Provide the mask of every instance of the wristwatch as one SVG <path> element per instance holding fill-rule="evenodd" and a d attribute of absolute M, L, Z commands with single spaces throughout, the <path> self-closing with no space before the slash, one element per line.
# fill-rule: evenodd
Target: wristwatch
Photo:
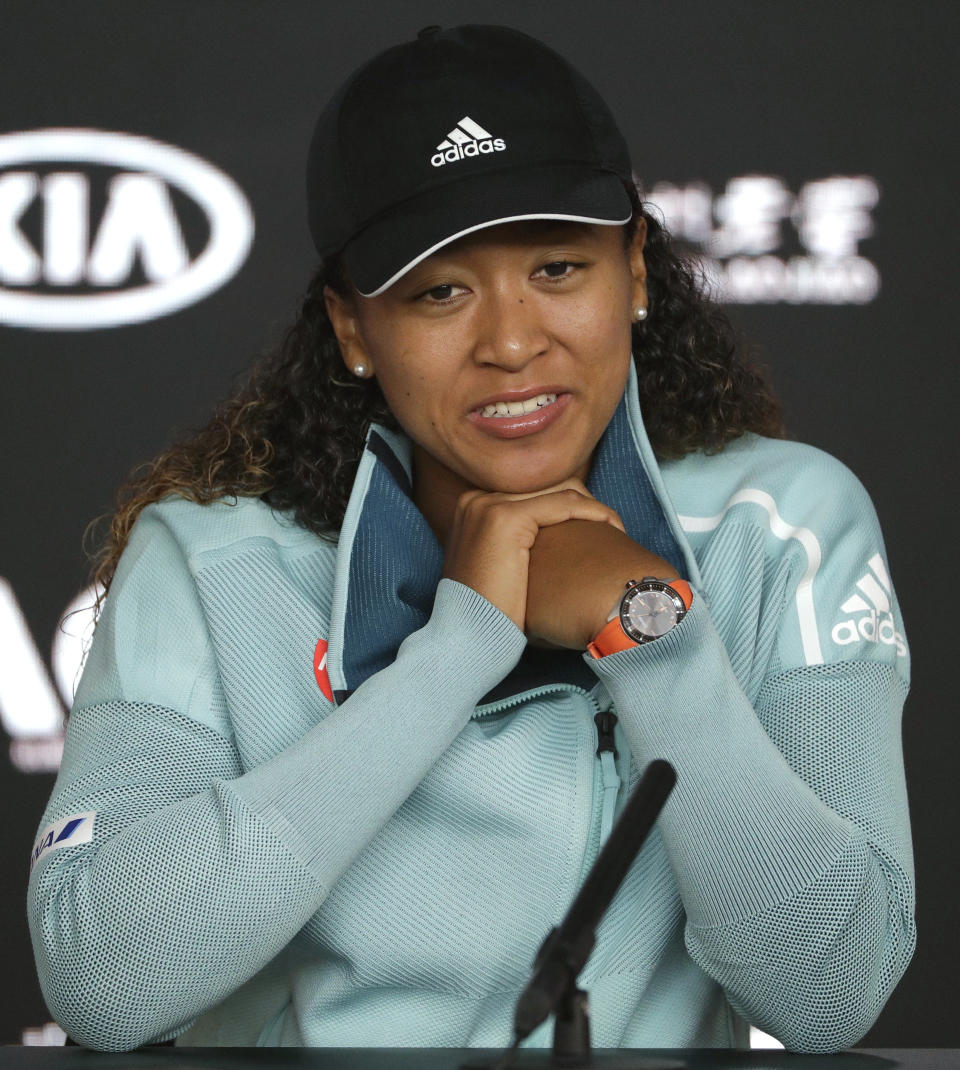
<path fill-rule="evenodd" d="M 586 649 L 596 658 L 653 641 L 670 631 L 685 615 L 692 603 L 693 597 L 689 584 L 683 580 L 646 576 L 639 580 L 631 580 L 626 583 L 624 593 L 609 615 L 607 622 Z"/>

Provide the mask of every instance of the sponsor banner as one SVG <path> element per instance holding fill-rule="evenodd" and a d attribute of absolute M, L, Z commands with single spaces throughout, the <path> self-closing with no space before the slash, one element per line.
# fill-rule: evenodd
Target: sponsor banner
<path fill-rule="evenodd" d="M 92 586 L 80 592 L 66 608 L 55 630 L 50 652 L 49 669 L 38 647 L 11 583 L 0 575 L 0 724 L 10 738 L 10 761 L 21 773 L 49 773 L 58 770 L 62 754 L 65 712 L 71 705 L 92 638 L 98 589 Z"/>
<path fill-rule="evenodd" d="M 151 320 L 189 306 L 218 289 L 236 273 L 247 258 L 254 232 L 253 214 L 245 195 L 231 178 L 197 155 L 147 137 L 101 130 L 53 128 L 0 135 L 0 323 L 40 330 L 91 330 Z M 200 215 L 207 237 L 202 249 L 191 251 L 185 234 L 184 213 Z"/>
<path fill-rule="evenodd" d="M 66 1042 L 66 1034 L 60 1026 L 53 1022 L 48 1022 L 38 1027 L 28 1027 L 22 1030 L 21 1041 L 21 1046 L 64 1046 Z"/>
<path fill-rule="evenodd" d="M 750 174 L 731 178 L 719 194 L 701 180 L 681 185 L 657 181 L 648 192 L 649 201 L 659 209 L 670 232 L 690 247 L 713 297 L 725 304 L 800 304 L 861 305 L 873 301 L 880 291 L 880 274 L 876 265 L 859 251 L 859 243 L 874 234 L 872 214 L 881 197 L 876 179 L 865 175 L 834 176 L 806 181 L 795 194 L 783 179 L 774 175 Z"/>

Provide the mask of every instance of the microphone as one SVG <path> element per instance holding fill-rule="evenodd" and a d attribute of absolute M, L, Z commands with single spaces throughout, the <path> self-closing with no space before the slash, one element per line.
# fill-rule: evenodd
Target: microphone
<path fill-rule="evenodd" d="M 504 1053 L 494 1070 L 505 1070 L 521 1042 L 553 1011 L 557 1010 L 553 1054 L 554 1066 L 588 1066 L 590 1061 L 589 1022 L 586 993 L 576 989 L 575 980 L 585 965 L 595 944 L 596 928 L 655 822 L 676 782 L 676 772 L 666 760 L 658 759 L 650 763 L 619 818 L 561 924 L 548 933 L 537 954 L 531 979 L 517 1000 L 514 1018 L 514 1042 Z"/>

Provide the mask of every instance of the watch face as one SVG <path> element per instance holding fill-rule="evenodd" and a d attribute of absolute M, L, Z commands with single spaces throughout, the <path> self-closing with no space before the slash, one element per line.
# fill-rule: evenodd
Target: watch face
<path fill-rule="evenodd" d="M 673 598 L 664 591 L 652 589 L 638 591 L 630 601 L 627 613 L 627 619 L 624 624 L 644 638 L 657 638 L 672 629 L 677 622 L 679 614 Z"/>

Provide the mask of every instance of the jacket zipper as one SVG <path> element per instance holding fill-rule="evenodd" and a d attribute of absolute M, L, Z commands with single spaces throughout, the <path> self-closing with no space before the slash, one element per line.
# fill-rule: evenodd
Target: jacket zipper
<path fill-rule="evenodd" d="M 585 696 L 596 708 L 597 704 L 592 694 L 579 686 L 571 684 L 547 684 L 521 692 L 502 700 L 479 707 L 472 714 L 471 719 L 476 720 L 501 712 L 524 701 L 536 698 L 552 692 L 563 691 L 573 692 Z"/>
<path fill-rule="evenodd" d="M 599 847 L 603 846 L 612 828 L 621 781 L 616 765 L 618 755 L 615 739 L 615 728 L 618 722 L 616 715 L 609 709 L 601 710 L 593 693 L 571 684 L 555 684 L 538 687 L 475 710 L 472 719 L 478 720 L 507 709 L 522 702 L 551 692 L 564 691 L 574 692 L 584 696 L 596 711 L 593 718 L 597 733 L 597 746 L 595 754 L 600 763 L 599 776 L 595 772 L 593 798 L 588 828 L 592 831 L 597 809 L 598 795 L 600 804 L 600 830 Z M 590 849 L 591 836 L 589 832 L 586 847 L 582 858 L 581 869 L 576 887 L 580 888 L 595 859 Z"/>
<path fill-rule="evenodd" d="M 610 710 L 597 713 L 594 718 L 598 734 L 598 745 L 596 754 L 601 763 L 602 799 L 600 838 L 600 847 L 605 843 L 612 827 L 621 780 L 616 767 L 616 760 L 619 756 L 616 749 L 614 732 L 617 721 L 616 715 Z"/>

